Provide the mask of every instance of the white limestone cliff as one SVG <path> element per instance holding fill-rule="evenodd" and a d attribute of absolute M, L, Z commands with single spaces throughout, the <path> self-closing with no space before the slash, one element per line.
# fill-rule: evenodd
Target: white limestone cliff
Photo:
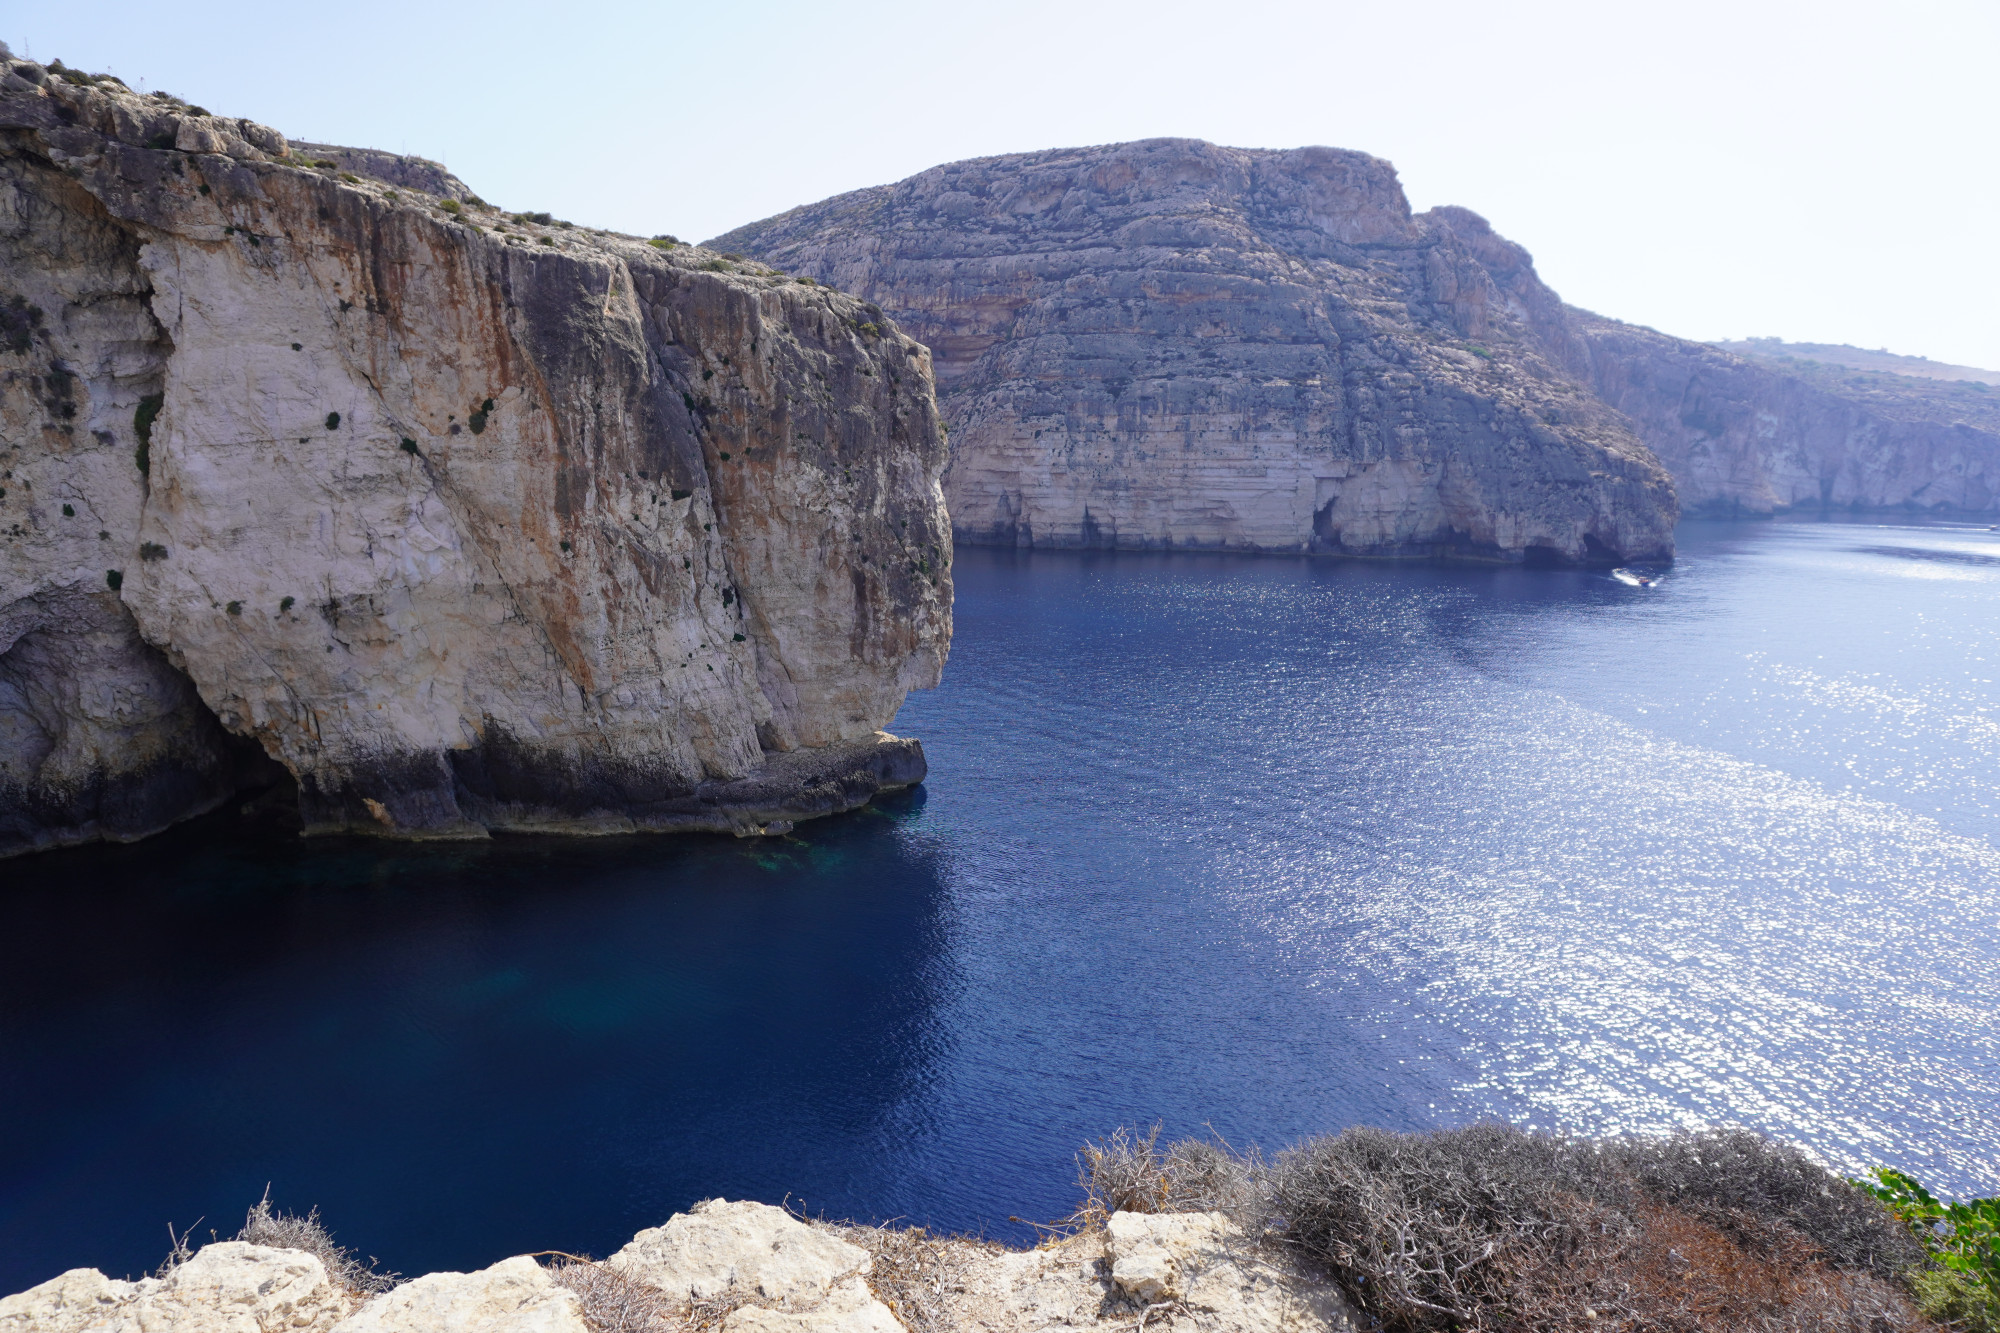
<path fill-rule="evenodd" d="M 939 481 L 945 458 L 926 351 L 849 298 L 694 250 L 507 216 L 297 155 L 278 133 L 94 78 L 0 60 L 0 826 L 0 854 L 98 837 L 137 837 L 228 797 L 242 765 L 265 756 L 291 775 L 306 829 L 437 837 L 512 830 L 780 829 L 922 778 L 921 747 L 883 733 L 907 691 L 936 683 L 950 638 L 949 528 Z"/>

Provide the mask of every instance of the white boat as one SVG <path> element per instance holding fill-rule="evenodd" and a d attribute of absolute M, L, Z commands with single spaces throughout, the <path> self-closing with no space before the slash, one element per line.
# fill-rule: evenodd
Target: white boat
<path fill-rule="evenodd" d="M 1629 586 L 1647 588 L 1657 586 L 1660 578 L 1653 571 L 1641 568 L 1631 568 L 1622 567 L 1611 570 L 1612 577 L 1618 581 Z"/>

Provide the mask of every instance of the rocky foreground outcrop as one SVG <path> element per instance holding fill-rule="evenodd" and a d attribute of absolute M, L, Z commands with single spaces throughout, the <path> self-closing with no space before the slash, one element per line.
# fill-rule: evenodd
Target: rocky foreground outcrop
<path fill-rule="evenodd" d="M 965 161 L 791 211 L 711 241 L 866 295 L 932 347 L 954 448 L 946 489 L 960 540 L 1001 544 L 1321 550 L 1353 554 L 1541 555 L 1576 560 L 1665 556 L 1675 515 L 1840 507 L 1988 511 L 2000 504 L 2000 412 L 1892 386 L 1859 392 L 1568 307 L 1536 276 L 1530 257 L 1469 210 L 1444 207 L 1413 216 L 1388 163 L 1328 147 L 1266 152 L 1163 139 Z"/>
<path fill-rule="evenodd" d="M 1277 153 L 1166 139 L 964 161 L 789 212 L 711 241 L 867 296 L 932 348 L 953 451 L 945 488 L 960 541 L 1045 546 L 1232 549 L 1601 561 L 1670 556 L 1677 508 L 1669 477 L 1624 421 L 1559 365 L 1449 223 L 1412 214 L 1389 164 L 1363 154 L 1317 147 Z"/>
<path fill-rule="evenodd" d="M 926 350 L 860 301 L 695 250 L 490 211 L 435 165 L 316 145 L 302 154 L 278 132 L 95 77 L 0 57 L 0 853 L 147 833 L 228 799 L 260 763 L 288 773 L 307 830 L 478 837 L 490 829 L 768 831 L 922 778 L 921 747 L 882 733 L 907 691 L 937 682 L 950 637 L 949 527 L 939 484 L 945 457 Z"/>
<path fill-rule="evenodd" d="M 118 1282 L 93 1269 L 77 1269 L 0 1302 L 0 1333 L 265 1333 L 272 1328 L 332 1333 L 589 1333 L 710 1328 L 729 1333 L 939 1333 L 949 1329 L 1025 1333 L 1054 1327 L 1120 1329 L 1181 1322 L 1215 1333 L 1329 1333 L 1361 1327 L 1335 1287 L 1303 1270 L 1280 1248 L 1253 1242 L 1220 1213 L 1112 1214 L 1107 1224 L 1025 1252 L 971 1240 L 805 1222 L 768 1205 L 715 1200 L 641 1234 L 603 1264 L 512 1258 L 476 1273 L 433 1273 L 371 1297 L 340 1286 L 311 1252 L 232 1242 L 208 1245 L 162 1277 Z"/>

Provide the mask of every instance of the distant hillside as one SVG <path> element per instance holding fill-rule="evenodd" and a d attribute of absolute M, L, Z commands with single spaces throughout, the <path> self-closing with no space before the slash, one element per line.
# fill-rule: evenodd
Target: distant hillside
<path fill-rule="evenodd" d="M 1934 361 L 1927 358 L 1908 356 L 1844 345 L 1787 342 L 1777 338 L 1751 338 L 1740 340 L 1722 340 L 1711 344 L 1741 356 L 1773 363 L 1815 362 L 1859 370 L 1944 381 L 1967 381 L 2000 385 L 2000 372 Z"/>
<path fill-rule="evenodd" d="M 1687 341 L 1569 307 L 1536 274 L 1531 256 L 1469 210 L 1448 206 L 1413 215 L 1388 162 L 1335 148 L 1248 150 L 1165 139 L 970 160 L 792 210 L 710 242 L 862 296 L 931 348 L 953 453 L 943 484 L 959 541 L 1026 545 L 1169 546 L 1583 559 L 1667 549 L 1674 511 L 1719 514 L 1812 510 L 2000 511 L 2000 385 L 1940 377 L 1959 370 L 1916 359 L 1763 340 L 1719 346 Z M 1792 354 L 1858 354 L 1903 373 Z M 1654 458 L 1671 474 L 1671 495 L 1649 465 Z"/>

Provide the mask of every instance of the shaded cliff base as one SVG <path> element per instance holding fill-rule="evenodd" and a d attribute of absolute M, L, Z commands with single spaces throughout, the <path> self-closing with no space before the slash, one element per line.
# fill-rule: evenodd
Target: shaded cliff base
<path fill-rule="evenodd" d="M 107 667 L 80 654 L 45 652 L 44 635 L 24 635 L 0 655 L 0 734 L 32 762 L 0 767 L 0 858 L 96 842 L 137 842 L 178 824 L 230 809 L 262 826 L 317 835 L 347 833 L 419 840 L 487 838 L 493 832 L 606 835 L 646 832 L 709 832 L 745 837 L 788 834 L 797 822 L 859 809 L 878 796 L 921 784 L 928 770 L 920 741 L 879 731 L 861 739 L 768 754 L 762 767 L 739 779 L 688 783 L 672 774 L 648 773 L 637 765 L 581 760 L 496 737 L 476 749 L 395 756 L 366 767 L 367 785 L 328 792 L 309 778 L 302 785 L 252 739 L 228 733 L 179 670 L 148 645 Z M 162 740 L 143 761 L 121 767 L 107 763 L 87 729 L 89 696 L 116 691 L 129 712 L 132 698 L 164 697 Z M 146 670 L 134 688 L 132 659 Z"/>
<path fill-rule="evenodd" d="M 908 1227 L 830 1223 L 757 1203 L 710 1200 L 645 1231 L 604 1261 L 558 1252 L 514 1257 L 474 1274 L 436 1273 L 407 1282 L 358 1261 L 312 1215 L 289 1218 L 260 1201 L 235 1240 L 190 1249 L 183 1239 L 155 1277 L 121 1282 L 82 1268 L 0 1302 L 0 1333 L 171 1328 L 187 1333 L 280 1327 L 338 1333 L 409 1333 L 476 1328 L 485 1333 L 929 1333 L 1171 1327 L 1226 1333 L 1387 1330 L 1851 1330 L 2000 1329 L 2000 1297 L 1920 1215 L 1900 1206 L 1924 1194 L 1906 1177 L 1877 1173 L 1890 1189 L 1863 1188 L 1832 1175 L 1795 1150 L 1742 1131 L 1603 1141 L 1532 1134 L 1491 1124 L 1408 1136 L 1363 1129 L 1309 1141 L 1268 1161 L 1209 1141 L 1168 1144 L 1121 1130 L 1080 1153 L 1082 1204 L 1030 1250 Z M 2000 1274 L 1988 1232 L 1987 1273 Z"/>

